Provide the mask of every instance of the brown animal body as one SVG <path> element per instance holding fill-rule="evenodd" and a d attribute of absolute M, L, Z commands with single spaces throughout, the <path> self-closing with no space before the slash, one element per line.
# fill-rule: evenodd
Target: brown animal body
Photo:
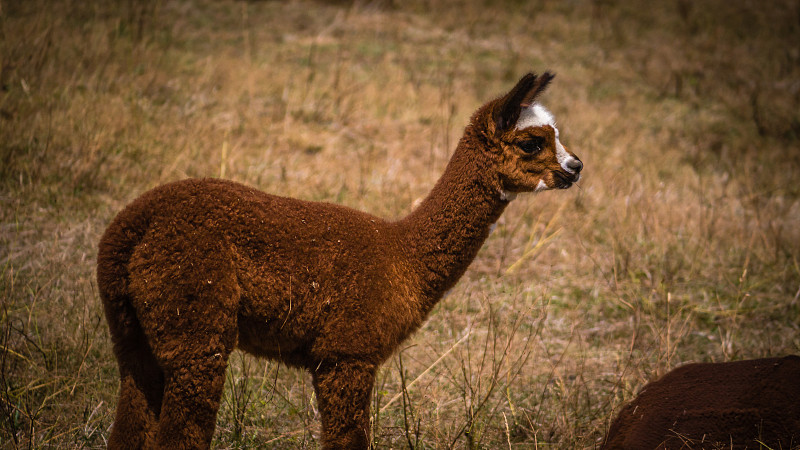
<path fill-rule="evenodd" d="M 325 448 L 366 448 L 369 444 L 369 400 L 377 367 L 419 326 L 444 292 L 453 286 L 476 255 L 494 223 L 515 193 L 568 187 L 578 180 L 582 163 L 561 145 L 551 114 L 534 101 L 553 77 L 547 73 L 538 77 L 529 73 L 505 96 L 486 104 L 475 113 L 441 179 L 417 209 L 400 221 L 388 221 L 340 206 L 273 196 L 234 182 L 212 179 L 186 180 L 164 185 L 142 195 L 118 214 L 101 239 L 98 256 L 98 285 L 108 321 L 121 376 L 118 407 L 109 443 L 109 448 L 208 448 L 212 439 L 228 358 L 235 348 L 304 368 L 311 373 L 320 411 Z"/>
<path fill-rule="evenodd" d="M 602 449 L 756 449 L 767 448 L 788 450 L 800 448 L 800 356 L 720 363 L 690 364 L 671 371 L 659 380 L 649 383 L 635 399 L 624 407 L 611 425 Z"/>

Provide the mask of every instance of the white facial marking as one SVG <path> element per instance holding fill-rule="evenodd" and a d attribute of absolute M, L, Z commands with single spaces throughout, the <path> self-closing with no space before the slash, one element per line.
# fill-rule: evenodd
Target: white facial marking
<path fill-rule="evenodd" d="M 575 171 L 569 168 L 568 164 L 572 162 L 575 158 L 568 153 L 565 148 L 561 143 L 558 137 L 558 133 L 557 128 L 553 127 L 556 131 L 556 156 L 559 163 L 563 169 L 567 172 L 571 174 L 575 174 Z"/>
<path fill-rule="evenodd" d="M 537 127 L 547 125 L 549 125 L 555 128 L 555 120 L 552 114 L 548 110 L 538 103 L 535 103 L 530 106 L 523 109 L 521 112 L 516 125 L 516 129 L 522 129 L 530 127 Z"/>
<path fill-rule="evenodd" d="M 574 160 L 574 157 L 569 154 L 561 143 L 559 137 L 559 131 L 556 126 L 554 116 L 544 107 L 537 103 L 535 103 L 530 106 L 523 109 L 520 114 L 518 121 L 516 125 L 516 129 L 522 129 L 530 127 L 538 127 L 548 125 L 552 127 L 555 133 L 556 155 L 558 161 L 563 170 L 571 174 L 576 172 L 569 168 L 568 164 Z M 537 186 L 537 191 L 540 189 Z"/>
<path fill-rule="evenodd" d="M 545 180 L 539 180 L 539 182 L 535 189 L 535 192 L 537 192 L 549 189 L 549 188 L 544 181 Z"/>

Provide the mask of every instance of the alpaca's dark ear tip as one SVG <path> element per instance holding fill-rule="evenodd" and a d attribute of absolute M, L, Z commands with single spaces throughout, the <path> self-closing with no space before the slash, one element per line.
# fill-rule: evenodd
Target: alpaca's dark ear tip
<path fill-rule="evenodd" d="M 555 77 L 555 74 L 551 72 L 547 71 L 540 76 L 540 81 L 542 84 L 542 88 L 546 87 Z"/>
<path fill-rule="evenodd" d="M 530 84 L 534 83 L 538 76 L 535 72 L 529 72 L 523 76 L 517 84 L 526 83 Z"/>

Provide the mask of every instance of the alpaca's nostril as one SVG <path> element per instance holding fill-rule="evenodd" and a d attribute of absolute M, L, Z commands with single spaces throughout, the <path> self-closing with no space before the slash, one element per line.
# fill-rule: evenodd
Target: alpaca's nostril
<path fill-rule="evenodd" d="M 574 158 L 567 162 L 567 168 L 575 173 L 579 173 L 582 170 L 583 166 L 582 162 L 578 159 Z"/>

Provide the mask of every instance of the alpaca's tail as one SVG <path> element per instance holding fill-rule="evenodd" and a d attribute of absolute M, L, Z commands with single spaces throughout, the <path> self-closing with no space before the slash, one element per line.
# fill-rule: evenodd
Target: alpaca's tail
<path fill-rule="evenodd" d="M 105 232 L 99 244 L 97 260 L 97 277 L 98 289 L 109 327 L 115 356 L 118 362 L 120 375 L 120 389 L 116 415 L 109 442 L 109 448 L 144 448 L 149 435 L 153 434 L 160 413 L 164 383 L 164 374 L 152 352 L 131 300 L 128 266 L 134 251 L 148 228 L 149 214 L 142 209 L 128 207 L 119 214 Z"/>
<path fill-rule="evenodd" d="M 136 313 L 130 300 L 128 264 L 137 245 L 141 240 L 148 226 L 141 226 L 143 220 L 149 223 L 149 218 L 140 213 L 136 214 L 136 209 L 129 207 L 120 212 L 107 229 L 99 242 L 97 261 L 97 279 L 99 295 L 103 304 L 113 343 L 115 354 L 119 355 L 119 345 L 123 345 L 127 335 L 133 332 L 141 332 Z"/>

